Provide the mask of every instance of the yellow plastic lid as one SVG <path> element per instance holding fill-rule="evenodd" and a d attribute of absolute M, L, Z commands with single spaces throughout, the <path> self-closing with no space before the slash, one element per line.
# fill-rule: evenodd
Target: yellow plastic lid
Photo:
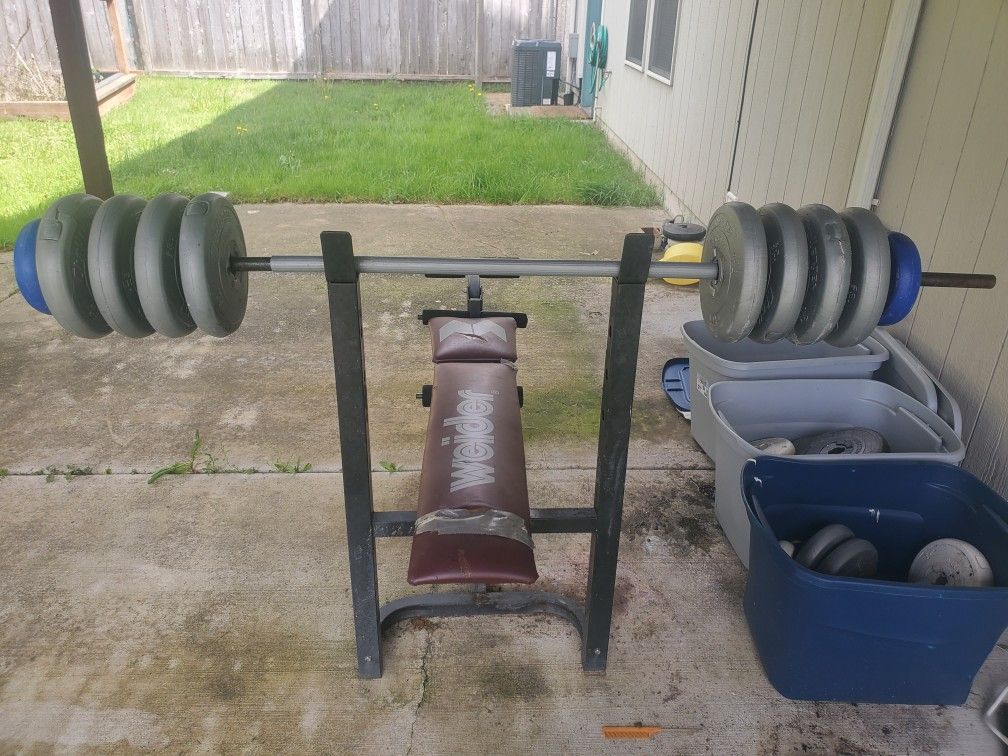
<path fill-rule="evenodd" d="M 682 242 L 668 246 L 660 262 L 699 263 L 702 257 L 703 244 L 695 242 Z M 665 282 L 675 285 L 690 285 L 698 283 L 698 279 L 692 278 L 663 278 Z"/>

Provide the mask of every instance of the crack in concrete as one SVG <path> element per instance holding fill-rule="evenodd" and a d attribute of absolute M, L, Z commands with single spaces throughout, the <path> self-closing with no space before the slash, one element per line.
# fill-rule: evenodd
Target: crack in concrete
<path fill-rule="evenodd" d="M 428 663 L 433 646 L 433 633 L 428 628 L 424 651 L 421 658 L 421 684 L 420 693 L 415 707 L 413 713 L 413 717 L 410 727 L 408 746 L 405 756 L 410 756 L 413 751 L 415 727 L 419 718 L 420 712 L 427 699 L 430 681 L 430 677 L 428 667 Z"/>

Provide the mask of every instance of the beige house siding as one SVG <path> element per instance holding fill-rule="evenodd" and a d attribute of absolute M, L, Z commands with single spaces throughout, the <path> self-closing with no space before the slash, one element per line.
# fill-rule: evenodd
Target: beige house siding
<path fill-rule="evenodd" d="M 598 119 L 616 143 L 632 153 L 664 191 L 668 209 L 705 221 L 724 200 L 728 188 L 739 198 L 757 205 L 780 200 L 796 205 L 817 201 L 842 207 L 847 196 L 890 7 L 888 0 L 743 0 L 682 0 L 672 86 L 624 64 L 629 0 L 607 0 L 602 17 L 610 32 L 609 68 L 612 73 L 599 99 Z M 744 74 L 751 33 L 752 47 L 747 80 Z M 732 173 L 737 123 L 738 148 Z M 743 82 L 746 91 L 740 114 Z"/>
<path fill-rule="evenodd" d="M 730 190 L 741 199 L 757 206 L 780 200 L 795 206 L 815 202 L 841 208 L 845 205 L 891 3 L 884 0 L 822 0 L 774 0 L 760 3 L 755 26 L 749 76 L 740 126 L 738 153 Z"/>
<path fill-rule="evenodd" d="M 629 0 L 606 0 L 603 10 L 603 23 L 608 27 L 610 76 L 598 98 L 597 118 L 618 145 L 630 151 L 648 170 L 650 175 L 663 189 L 668 210 L 706 219 L 724 200 L 730 166 L 755 0 L 726 0 L 722 2 L 685 1 L 681 9 L 677 47 L 671 86 L 625 64 Z"/>
<path fill-rule="evenodd" d="M 1004 286 L 1008 281 L 1008 201 L 1005 170 L 1008 159 L 1008 4 L 1002 0 L 928 0 L 924 6 L 878 190 L 880 218 L 890 227 L 904 231 L 918 243 L 925 269 L 996 273 Z M 968 451 L 965 466 L 1008 494 L 1008 436 L 1004 422 L 1008 411 L 1008 295 L 1000 288 L 993 291 L 925 289 L 910 317 L 892 329 L 937 375 L 961 404 Z"/>
<path fill-rule="evenodd" d="M 667 209 L 706 222 L 728 191 L 755 205 L 780 200 L 796 206 L 817 201 L 839 208 L 846 205 L 892 3 L 886 0 L 683 0 L 672 85 L 664 83 L 624 64 L 629 0 L 606 0 L 602 18 L 610 30 L 609 80 L 599 99 L 598 120 L 615 144 L 626 149 L 664 191 Z M 877 192 L 879 217 L 891 228 L 904 231 L 919 244 L 925 270 L 993 272 L 1008 285 L 1008 0 L 924 0 Z M 965 467 L 1008 494 L 1008 296 L 1004 292 L 925 289 L 912 315 L 892 329 L 939 377 L 961 404 L 968 452 Z M 751 33 L 753 47 L 745 73 Z"/>

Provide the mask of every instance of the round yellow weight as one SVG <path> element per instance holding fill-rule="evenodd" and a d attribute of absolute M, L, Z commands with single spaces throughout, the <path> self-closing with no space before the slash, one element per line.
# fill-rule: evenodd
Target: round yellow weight
<path fill-rule="evenodd" d="M 670 245 L 659 262 L 696 263 L 701 262 L 703 247 L 702 243 L 692 242 L 683 242 Z M 690 285 L 698 283 L 698 279 L 692 278 L 664 278 L 664 282 L 675 285 Z"/>

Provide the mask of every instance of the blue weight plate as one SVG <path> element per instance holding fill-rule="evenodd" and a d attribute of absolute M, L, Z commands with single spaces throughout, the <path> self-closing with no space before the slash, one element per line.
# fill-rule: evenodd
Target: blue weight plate
<path fill-rule="evenodd" d="M 36 241 L 40 219 L 35 219 L 24 226 L 18 234 L 14 248 L 14 269 L 17 286 L 26 302 L 36 310 L 44 314 L 51 314 L 43 296 L 39 282 L 36 265 Z"/>
<path fill-rule="evenodd" d="M 688 358 L 673 358 L 668 360 L 663 369 L 662 378 L 663 388 L 670 401 L 677 410 L 683 413 L 690 413 L 691 409 L 689 366 Z"/>
<path fill-rule="evenodd" d="M 900 232 L 889 232 L 888 237 L 891 259 L 890 283 L 886 303 L 878 324 L 884 326 L 897 323 L 909 314 L 918 296 L 921 284 L 922 268 L 918 249 L 910 238 Z"/>

